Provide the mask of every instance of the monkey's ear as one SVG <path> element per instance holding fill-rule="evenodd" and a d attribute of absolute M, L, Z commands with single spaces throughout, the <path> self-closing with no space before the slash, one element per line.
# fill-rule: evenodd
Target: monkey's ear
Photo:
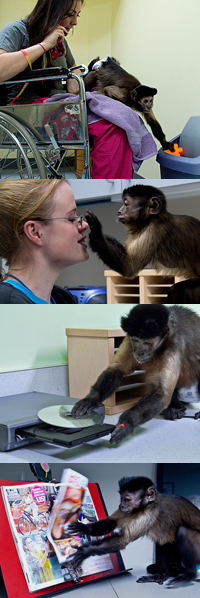
<path fill-rule="evenodd" d="M 156 491 L 155 486 L 152 486 L 148 488 L 146 492 L 146 496 L 147 502 L 151 502 L 155 500 L 156 496 Z"/>
<path fill-rule="evenodd" d="M 149 210 L 149 214 L 159 214 L 161 212 L 162 208 L 162 204 L 160 200 L 156 195 L 155 197 L 151 197 L 149 200 L 148 205 Z"/>
<path fill-rule="evenodd" d="M 131 99 L 134 101 L 138 100 L 138 98 L 137 89 L 133 89 L 130 94 Z"/>
<path fill-rule="evenodd" d="M 168 323 L 170 330 L 173 330 L 176 326 L 177 322 L 176 319 L 172 313 L 169 314 Z"/>

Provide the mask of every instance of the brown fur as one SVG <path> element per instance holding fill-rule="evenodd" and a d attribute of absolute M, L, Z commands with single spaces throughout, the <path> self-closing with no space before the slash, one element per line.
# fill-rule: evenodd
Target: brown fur
<path fill-rule="evenodd" d="M 116 59 L 108 57 L 107 62 L 103 62 L 101 67 L 91 71 L 93 65 L 99 58 L 92 61 L 89 66 L 89 72 L 84 79 L 86 91 L 91 91 L 94 87 L 101 94 L 106 95 L 121 102 L 142 114 L 152 130 L 153 135 L 159 140 L 164 150 L 165 149 L 171 149 L 173 152 L 173 144 L 166 141 L 165 135 L 152 110 L 153 102 L 153 98 L 157 93 L 157 89 L 142 85 L 138 79 L 124 70 Z"/>
<path fill-rule="evenodd" d="M 123 246 L 116 239 L 103 234 L 101 225 L 96 216 L 87 210 L 86 217 L 90 227 L 90 246 L 109 267 L 127 278 L 135 278 L 149 263 L 156 269 L 164 274 L 176 274 L 188 279 L 199 280 L 198 284 L 192 290 L 192 283 L 188 283 L 190 294 L 195 293 L 197 297 L 200 286 L 200 221 L 195 218 L 185 215 L 174 215 L 167 211 L 165 195 L 154 187 L 143 185 L 135 185 L 123 191 L 123 205 L 118 211 L 118 221 L 125 225 L 128 232 Z M 185 283 L 184 294 L 187 289 L 187 283 Z"/>
<path fill-rule="evenodd" d="M 200 390 L 200 319 L 198 315 L 188 309 L 178 306 L 168 308 L 162 305 L 138 305 L 130 311 L 129 315 L 122 319 L 122 326 L 127 334 L 119 348 L 111 364 L 98 378 L 86 398 L 78 402 L 73 409 L 73 414 L 78 417 L 90 412 L 95 406 L 103 401 L 108 397 L 120 386 L 123 376 L 137 369 L 145 370 L 145 381 L 148 391 L 146 395 L 141 398 L 137 404 L 120 415 L 118 423 L 111 436 L 111 443 L 118 443 L 137 427 L 163 412 L 166 419 L 176 419 L 184 416 L 185 408 L 178 398 L 178 389 L 183 388 L 188 388 L 197 381 Z M 160 334 L 160 342 L 154 349 L 154 336 L 158 340 Z M 142 333 L 136 331 L 136 325 L 140 328 L 140 321 L 143 328 Z M 162 317 L 165 317 L 166 324 L 162 324 Z M 154 323 L 158 330 L 155 335 L 154 331 Z M 134 345 L 135 337 L 138 344 Z M 150 331 L 153 325 L 153 332 Z"/>

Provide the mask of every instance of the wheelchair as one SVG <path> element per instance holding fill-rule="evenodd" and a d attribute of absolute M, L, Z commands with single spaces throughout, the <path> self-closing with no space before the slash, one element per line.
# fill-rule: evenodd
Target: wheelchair
<path fill-rule="evenodd" d="M 0 106 L 0 179 L 11 178 L 77 178 L 90 179 L 90 157 L 87 118 L 87 113 L 84 82 L 80 75 L 74 74 L 73 69 L 66 69 L 62 67 L 52 67 L 47 69 L 28 71 L 18 75 L 5 82 L 7 84 L 49 80 L 61 80 L 64 84 L 68 78 L 75 78 L 79 86 L 79 99 L 72 101 L 54 101 L 47 103 L 17 104 L 4 106 Z M 1 104 L 5 91 L 5 83 L 0 83 Z M 81 65 L 73 68 L 79 69 L 83 75 L 87 73 L 87 67 Z M 77 167 L 79 161 L 82 168 Z"/>

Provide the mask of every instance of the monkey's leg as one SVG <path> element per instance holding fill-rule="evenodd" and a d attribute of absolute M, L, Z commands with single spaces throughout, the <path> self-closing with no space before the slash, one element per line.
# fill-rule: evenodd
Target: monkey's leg
<path fill-rule="evenodd" d="M 180 401 L 178 389 L 175 389 L 170 403 L 169 405 L 162 413 L 165 419 L 172 420 L 183 418 L 187 408 L 184 403 Z"/>
<path fill-rule="evenodd" d="M 154 582 L 162 585 L 167 578 L 177 576 L 181 573 L 185 571 L 184 567 L 181 564 L 181 557 L 179 549 L 175 541 L 172 543 L 167 543 L 163 545 L 156 544 L 156 563 L 153 564 L 147 567 L 147 572 L 152 575 L 143 576 L 136 581 L 139 583 L 143 583 Z"/>
<path fill-rule="evenodd" d="M 184 583 L 189 582 L 196 579 L 196 572 L 197 554 L 195 548 L 195 534 L 196 534 L 195 530 L 190 529 L 185 527 L 186 526 L 182 526 L 178 529 L 177 536 L 177 542 L 180 550 L 181 558 L 185 568 L 185 572 L 179 575 L 173 579 L 168 582 L 168 587 L 176 587 Z"/>
<path fill-rule="evenodd" d="M 200 417 L 200 411 L 196 413 L 194 417 L 194 419 L 199 419 Z M 198 386 L 197 389 L 198 387 L 198 392 L 200 396 L 200 378 L 198 381 Z"/>
<path fill-rule="evenodd" d="M 156 138 L 161 143 L 163 150 L 169 149 L 170 151 L 174 151 L 174 144 L 170 142 L 167 141 L 164 133 L 161 126 L 157 120 L 152 110 L 148 113 L 143 113 L 147 123 L 148 123 L 151 128 L 153 134 Z"/>
<path fill-rule="evenodd" d="M 176 576 L 185 571 L 184 567 L 181 564 L 181 557 L 177 542 L 167 543 L 163 545 L 156 544 L 156 563 L 153 564 L 147 567 L 147 573 L 150 573 L 152 575 L 144 576 L 137 581 L 143 583 L 151 581 L 151 577 L 153 577 L 152 581 L 162 584 L 168 577 Z"/>

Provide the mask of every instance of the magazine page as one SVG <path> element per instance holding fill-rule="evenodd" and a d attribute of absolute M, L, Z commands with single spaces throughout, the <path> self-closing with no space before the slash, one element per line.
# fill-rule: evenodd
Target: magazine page
<path fill-rule="evenodd" d="M 76 571 L 73 567 L 73 563 L 71 558 L 76 549 L 75 547 L 81 545 L 88 540 L 87 536 L 72 535 L 68 533 L 68 524 L 75 521 L 80 521 L 86 524 L 97 520 L 98 519 L 94 504 L 87 486 L 88 479 L 79 474 L 69 469 L 64 471 L 62 477 L 58 495 L 52 510 L 49 521 L 47 534 L 50 542 L 54 549 L 61 566 L 65 580 L 70 579 L 70 577 L 76 578 Z M 81 568 L 77 573 L 81 577 L 112 569 L 113 567 L 111 559 L 109 555 L 104 555 L 100 556 L 93 556 L 83 562 Z"/>
<path fill-rule="evenodd" d="M 71 546 L 72 543 L 79 545 L 79 539 L 74 540 L 69 534 L 67 530 L 69 523 L 79 520 L 80 515 L 85 492 L 88 484 L 88 479 L 84 476 L 70 469 L 68 469 L 63 471 L 58 494 L 52 509 L 47 532 L 48 538 L 54 548 L 55 552 L 60 563 L 64 563 L 72 554 L 74 550 Z"/>
<path fill-rule="evenodd" d="M 84 561 L 81 566 L 81 570 L 79 572 L 80 577 L 82 577 L 95 574 L 99 572 L 106 571 L 113 569 L 113 565 L 109 553 L 101 556 L 96 555 L 92 556 Z M 88 488 L 87 487 L 83 500 L 81 512 L 79 518 L 81 523 L 85 524 L 94 522 L 98 520 L 97 513 Z M 74 538 L 75 538 L 82 544 L 88 541 L 88 535 L 83 537 L 77 536 L 73 537 L 73 541 L 72 543 L 74 546 Z"/>
<path fill-rule="evenodd" d="M 16 546 L 29 591 L 32 592 L 64 581 L 62 571 L 54 550 L 50 544 L 47 537 L 47 528 L 51 507 L 57 495 L 57 487 L 53 484 L 46 484 L 37 483 L 17 486 L 5 486 L 1 489 L 8 517 Z"/>

